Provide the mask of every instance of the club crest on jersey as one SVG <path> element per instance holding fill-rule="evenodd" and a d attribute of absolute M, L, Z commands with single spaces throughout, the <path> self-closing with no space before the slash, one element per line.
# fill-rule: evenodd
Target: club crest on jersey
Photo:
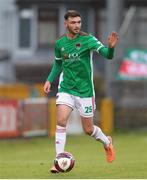
<path fill-rule="evenodd" d="M 76 48 L 76 49 L 80 49 L 81 47 L 81 43 L 77 43 L 75 44 Z"/>

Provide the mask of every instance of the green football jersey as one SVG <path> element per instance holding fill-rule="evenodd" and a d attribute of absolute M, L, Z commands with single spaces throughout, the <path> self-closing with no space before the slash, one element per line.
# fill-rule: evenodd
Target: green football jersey
<path fill-rule="evenodd" d="M 61 66 L 62 70 L 59 81 L 59 87 L 58 85 L 59 92 L 65 92 L 76 96 L 83 97 L 90 97 L 94 96 L 93 74 L 93 64 L 92 57 L 93 51 L 97 51 L 98 52 L 103 48 L 105 47 L 101 42 L 92 35 L 84 33 L 79 33 L 74 39 L 70 39 L 65 35 L 64 35 L 59 39 L 56 41 L 55 48 L 55 61 Z M 48 80 L 50 80 L 50 76 L 49 75 Z"/>

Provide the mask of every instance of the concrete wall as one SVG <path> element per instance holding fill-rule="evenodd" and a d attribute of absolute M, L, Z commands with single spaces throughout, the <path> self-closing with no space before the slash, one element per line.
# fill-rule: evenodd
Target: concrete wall
<path fill-rule="evenodd" d="M 0 0 L 0 49 L 7 49 L 11 51 L 13 50 L 15 42 L 15 38 L 16 24 L 15 25 L 16 19 L 16 7 L 14 3 L 14 0 Z"/>

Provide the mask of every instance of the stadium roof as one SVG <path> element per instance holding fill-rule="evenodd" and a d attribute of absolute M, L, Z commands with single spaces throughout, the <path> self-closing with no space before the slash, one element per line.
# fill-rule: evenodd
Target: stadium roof
<path fill-rule="evenodd" d="M 37 5 L 42 4 L 57 4 L 55 3 L 59 4 L 62 3 L 60 4 L 64 3 L 68 4 L 75 3 L 81 4 L 84 3 L 84 5 L 88 5 L 90 2 L 91 6 L 92 4 L 94 5 L 98 3 L 99 6 L 105 6 L 106 2 L 106 0 L 16 0 L 16 2 L 15 0 L 16 4 L 20 5 L 24 5 L 39 4 Z M 126 8 L 127 7 L 131 5 L 140 6 L 147 6 L 147 0 L 124 0 Z"/>

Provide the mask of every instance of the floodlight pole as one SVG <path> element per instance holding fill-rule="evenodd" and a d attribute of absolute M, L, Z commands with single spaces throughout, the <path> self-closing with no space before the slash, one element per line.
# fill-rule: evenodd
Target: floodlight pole
<path fill-rule="evenodd" d="M 119 30 L 123 15 L 123 6 L 124 0 L 107 0 L 107 16 L 106 14 L 107 22 L 107 36 L 113 31 L 119 32 L 117 31 Z M 114 77 L 113 78 L 114 68 L 115 58 L 113 61 L 109 60 L 105 61 L 105 77 L 106 89 L 106 93 L 107 97 L 111 97 L 112 96 L 112 92 L 111 84 Z"/>

